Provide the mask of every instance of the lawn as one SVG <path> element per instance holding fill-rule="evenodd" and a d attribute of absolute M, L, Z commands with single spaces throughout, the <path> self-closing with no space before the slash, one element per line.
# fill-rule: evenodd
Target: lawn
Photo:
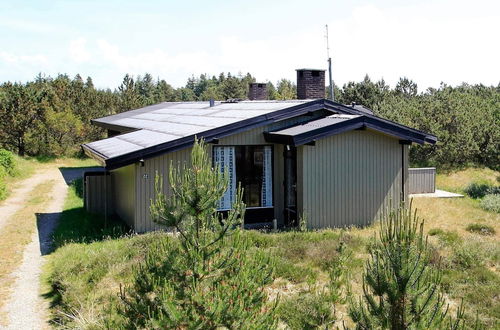
<path fill-rule="evenodd" d="M 65 327 L 102 328 L 120 325 L 121 317 L 117 311 L 120 302 L 118 294 L 122 285 L 129 286 L 135 268 L 143 261 L 143 257 L 154 242 L 176 239 L 164 233 L 152 233 L 141 235 L 124 235 L 121 227 L 96 228 L 102 221 L 92 220 L 82 211 L 77 189 L 73 189 L 67 200 L 67 216 L 63 218 L 58 234 L 70 238 L 66 240 L 59 240 L 58 249 L 52 254 L 45 270 L 46 296 L 52 303 L 54 323 Z M 500 267 L 499 214 L 482 210 L 476 200 L 466 197 L 459 199 L 415 199 L 413 203 L 421 218 L 425 219 L 425 230 L 429 235 L 436 266 L 443 269 L 442 289 L 452 312 L 457 308 L 463 298 L 467 318 L 471 322 L 478 318 L 480 324 L 488 328 L 500 328 Z M 272 283 L 266 288 L 270 301 L 278 297 L 277 316 L 282 324 L 294 329 L 303 328 L 321 316 L 315 307 L 321 297 L 313 292 L 327 284 L 329 266 L 340 257 L 340 253 L 349 253 L 349 258 L 346 267 L 349 273 L 349 286 L 354 296 L 361 294 L 361 276 L 367 255 L 367 248 L 378 228 L 376 224 L 366 228 L 339 229 L 304 232 L 286 232 L 266 233 L 258 231 L 247 231 L 243 233 L 251 242 L 252 248 L 267 251 L 275 267 Z M 438 175 L 438 188 L 461 192 L 470 181 L 485 180 L 494 183 L 500 173 L 482 169 L 469 169 L 464 171 Z M 336 307 L 338 318 L 351 326 L 346 303 Z M 68 228 L 82 228 L 82 237 L 78 238 L 78 231 L 67 236 Z M 469 226 L 473 224 L 494 228 L 494 232 L 481 230 L 482 226 Z M 79 221 L 85 225 L 78 226 Z"/>

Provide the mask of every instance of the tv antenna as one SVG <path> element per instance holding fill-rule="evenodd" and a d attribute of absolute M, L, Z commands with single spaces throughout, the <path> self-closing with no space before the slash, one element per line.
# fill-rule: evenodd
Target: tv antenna
<path fill-rule="evenodd" d="M 334 89 L 332 75 L 332 70 L 331 59 L 329 51 L 330 51 L 329 46 L 328 27 L 327 23 L 325 26 L 326 28 L 326 38 L 327 54 L 327 58 L 329 70 L 329 83 L 330 93 L 332 101 L 336 100 L 335 99 L 334 94 Z"/>

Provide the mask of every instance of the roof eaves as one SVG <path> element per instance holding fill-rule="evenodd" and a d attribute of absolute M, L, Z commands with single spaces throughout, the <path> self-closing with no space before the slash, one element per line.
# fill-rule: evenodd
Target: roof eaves
<path fill-rule="evenodd" d="M 325 99 L 325 108 L 331 108 L 344 113 L 349 114 L 363 115 L 364 116 L 383 123 L 395 126 L 413 133 L 422 141 L 421 145 L 425 142 L 432 144 L 435 144 L 437 141 L 437 137 L 431 134 L 409 127 L 387 119 L 383 118 L 358 110 L 352 108 L 348 106 L 331 101 L 332 100 Z"/>
<path fill-rule="evenodd" d="M 105 166 L 106 166 L 106 163 L 107 157 L 102 154 L 96 150 L 92 148 L 86 144 L 82 144 L 81 146 L 85 154 L 91 158 L 97 161 L 100 165 Z"/>

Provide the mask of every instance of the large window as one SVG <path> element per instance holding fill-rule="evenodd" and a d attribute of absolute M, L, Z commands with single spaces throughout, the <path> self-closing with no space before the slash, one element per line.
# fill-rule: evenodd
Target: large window
<path fill-rule="evenodd" d="M 235 197 L 238 184 L 241 183 L 241 187 L 244 189 L 243 200 L 248 208 L 258 208 L 273 207 L 272 182 L 272 146 L 215 146 L 213 149 L 213 155 L 214 163 L 219 164 L 221 171 L 227 171 L 229 178 L 229 186 L 224 196 L 219 203 L 219 210 L 226 210 L 230 209 Z"/>

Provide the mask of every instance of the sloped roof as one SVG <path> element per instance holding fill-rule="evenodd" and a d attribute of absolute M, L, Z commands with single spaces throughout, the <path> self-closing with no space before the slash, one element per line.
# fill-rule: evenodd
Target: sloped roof
<path fill-rule="evenodd" d="M 335 114 L 323 118 L 296 125 L 292 127 L 264 133 L 267 142 L 287 144 L 294 146 L 299 146 L 313 142 L 318 139 L 356 129 L 369 128 L 392 136 L 404 140 L 413 140 L 405 130 L 401 130 L 397 127 L 393 125 L 384 125 L 380 120 L 376 120 L 372 117 L 368 117 L 364 115 L 355 115 Z"/>
<path fill-rule="evenodd" d="M 93 120 L 94 124 L 109 129 L 127 133 L 82 145 L 86 153 L 96 159 L 110 170 L 136 162 L 141 159 L 155 156 L 187 147 L 193 143 L 195 135 L 208 141 L 220 138 L 260 126 L 323 109 L 329 110 L 333 113 L 369 117 L 375 121 L 403 132 L 404 138 L 419 143 L 429 142 L 434 143 L 436 138 L 430 135 L 340 104 L 324 99 L 316 100 L 260 101 L 217 102 L 211 107 L 209 102 L 166 102 Z"/>

